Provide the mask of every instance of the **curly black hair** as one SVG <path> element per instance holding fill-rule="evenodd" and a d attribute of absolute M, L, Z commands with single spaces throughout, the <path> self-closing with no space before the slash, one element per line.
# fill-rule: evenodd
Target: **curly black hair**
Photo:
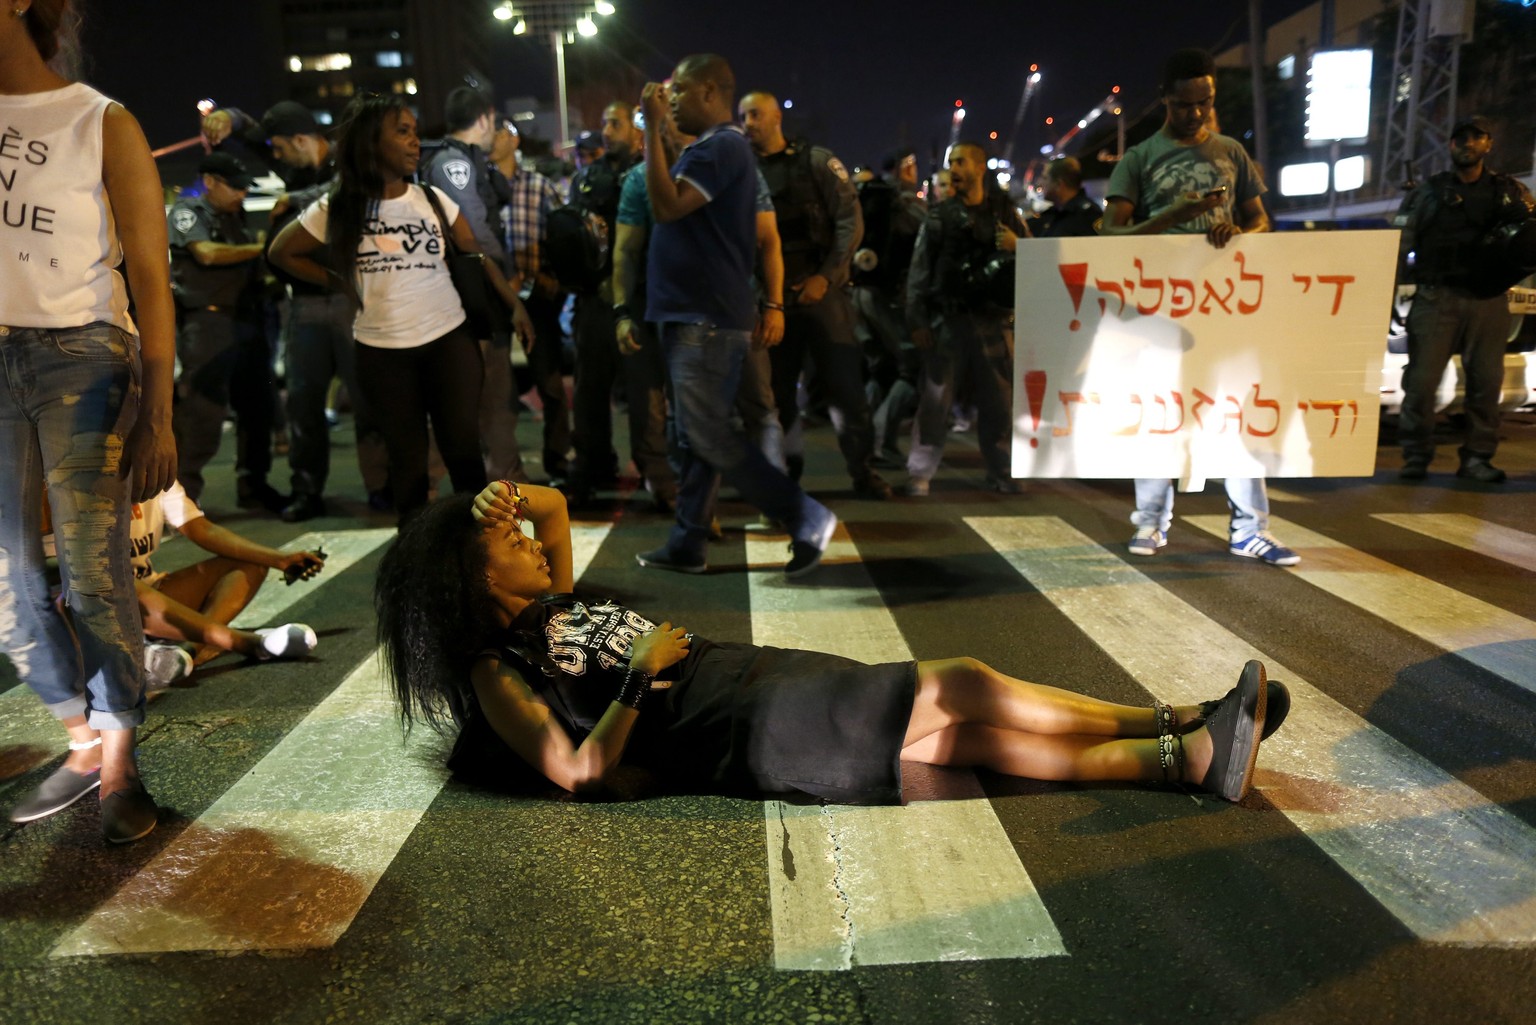
<path fill-rule="evenodd" d="M 417 719 L 441 733 L 463 725 L 475 701 L 469 673 L 479 652 L 490 646 L 501 631 L 487 585 L 487 552 L 482 530 L 471 514 L 474 495 L 463 492 L 430 504 L 403 528 L 381 561 L 374 590 L 378 637 L 386 670 L 407 731 Z"/>

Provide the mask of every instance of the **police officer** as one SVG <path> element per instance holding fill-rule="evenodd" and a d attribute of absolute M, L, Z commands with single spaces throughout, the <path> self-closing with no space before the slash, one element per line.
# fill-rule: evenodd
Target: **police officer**
<path fill-rule="evenodd" d="M 370 508 L 382 512 L 392 508 L 388 490 L 388 462 L 381 435 L 356 383 L 352 327 L 355 311 L 349 298 L 336 290 L 321 288 L 271 267 L 273 274 L 287 285 L 290 295 L 288 316 L 284 319 L 283 342 L 292 498 L 280 515 L 286 522 L 300 522 L 327 513 L 323 497 L 330 467 L 330 441 L 326 407 L 331 381 L 338 376 L 345 384 L 353 409 L 358 461 Z M 332 146 L 307 108 L 292 101 L 282 101 L 266 110 L 261 123 L 275 157 L 297 178 L 315 178 L 315 184 L 280 195 L 271 211 L 270 237 L 329 189 L 336 170 Z"/>
<path fill-rule="evenodd" d="M 557 269 L 563 283 L 575 292 L 573 331 L 575 350 L 575 374 L 573 439 L 575 456 L 568 485 L 568 498 L 577 505 L 589 502 L 595 489 L 613 485 L 619 468 L 612 442 L 611 395 L 624 357 L 615 344 L 615 316 L 613 290 L 613 247 L 610 243 L 599 273 L 583 280 Z M 575 175 L 570 186 L 570 206 L 602 218 L 610 242 L 616 239 L 619 204 L 626 176 L 642 159 L 643 136 L 633 124 L 634 110 L 628 103 L 613 102 L 604 109 L 599 151 Z M 629 396 L 631 454 L 658 505 L 669 505 L 675 493 L 675 478 L 666 461 L 664 416 L 642 395 Z M 627 370 L 626 380 L 635 380 Z"/>
<path fill-rule="evenodd" d="M 905 285 L 914 245 L 928 208 L 917 194 L 917 160 L 914 152 L 906 148 L 886 159 L 882 176 L 858 183 L 858 195 L 865 231 L 854 261 L 852 300 L 857 314 L 856 332 L 870 365 L 866 393 L 875 408 L 872 419 L 877 442 L 876 465 L 900 468 L 906 463 L 896 444 L 902 423 L 916 411 L 920 360 L 905 319 Z"/>
<path fill-rule="evenodd" d="M 226 410 L 232 408 L 237 419 L 237 504 L 242 508 L 260 507 L 278 513 L 288 501 L 267 483 L 276 397 L 269 346 L 262 321 L 261 277 L 263 240 L 247 228 L 242 204 L 252 179 L 244 164 L 227 153 L 213 152 L 198 165 L 203 194 L 175 202 L 168 215 L 172 276 L 180 323 L 177 348 L 181 367 L 172 422 L 178 453 L 178 479 L 192 500 L 199 501 L 204 487 L 203 468 L 218 450 Z"/>
<path fill-rule="evenodd" d="M 510 191 L 487 157 L 499 126 L 493 101 L 478 89 L 465 86 L 451 90 L 444 105 L 447 134 L 422 161 L 422 180 L 441 189 L 457 203 L 487 259 L 494 260 L 510 280 L 515 276 L 503 242 L 501 211 Z M 527 476 L 516 437 L 519 403 L 511 360 L 511 324 L 497 325 L 490 338 L 479 340 L 486 371 L 481 392 L 480 435 L 487 476 L 493 479 L 527 480 Z"/>
<path fill-rule="evenodd" d="M 875 437 L 863 381 L 862 353 L 855 336 L 853 310 L 848 291 L 852 258 L 863 231 L 858 199 L 846 168 L 829 150 L 802 142 L 788 143 L 782 131 L 782 111 L 774 95 L 758 90 L 744 96 L 737 108 L 773 198 L 788 288 L 784 339 L 772 352 L 775 399 L 785 428 L 792 477 L 801 463 L 797 386 L 808 355 L 814 366 L 817 383 L 827 397 L 841 449 L 856 495 L 878 499 L 890 498 L 891 488 L 871 467 Z"/>
<path fill-rule="evenodd" d="M 1525 268 L 1498 267 L 1499 230 L 1516 229 L 1532 217 L 1532 196 L 1516 178 L 1487 169 L 1484 161 L 1492 146 L 1492 125 L 1485 117 L 1473 116 L 1454 125 L 1450 145 L 1452 170 L 1436 174 L 1408 195 L 1394 223 L 1402 229 L 1401 243 L 1406 259 L 1405 278 L 1417 286 L 1407 323 L 1409 360 L 1404 373 L 1399 432 L 1405 460 L 1398 476 L 1405 480 L 1424 480 L 1434 453 L 1435 392 L 1451 355 L 1460 354 L 1465 377 L 1464 407 L 1468 426 L 1456 476 L 1490 484 L 1503 483 L 1507 474 L 1491 463 L 1497 445 L 1504 358 L 1511 317 L 1504 294 Z"/>
<path fill-rule="evenodd" d="M 1051 161 L 1046 167 L 1042 179 L 1042 196 L 1051 204 L 1049 208 L 1026 222 L 1033 237 L 1088 237 L 1096 234 L 1098 222 L 1103 218 L 1103 208 L 1089 197 L 1082 189 L 1083 172 L 1079 161 L 1069 156 L 1062 156 Z"/>
<path fill-rule="evenodd" d="M 1009 198 L 990 180 L 984 148 L 970 141 L 951 146 L 947 164 L 955 194 L 932 208 L 918 234 L 907 283 L 907 318 L 923 360 L 919 402 L 907 461 L 909 497 L 926 497 L 949 433 L 948 416 L 957 385 L 964 387 L 977 409 L 977 439 L 985 467 L 987 489 L 1013 494 L 1019 489 L 1011 475 L 1012 345 L 1011 311 L 993 302 L 985 268 L 1000 250 L 1011 251 L 1017 238 L 1028 234 Z"/>

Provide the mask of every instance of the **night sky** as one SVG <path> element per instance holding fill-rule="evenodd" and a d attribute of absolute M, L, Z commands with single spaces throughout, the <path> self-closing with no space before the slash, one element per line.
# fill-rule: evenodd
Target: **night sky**
<path fill-rule="evenodd" d="M 1185 0 L 1177 5 L 1120 0 L 1078 5 L 999 0 L 950 3 L 940 0 L 787 0 L 776 5 L 697 0 L 614 0 L 620 13 L 602 24 L 645 74 L 662 78 L 680 56 L 705 49 L 719 52 L 733 63 L 741 89 L 765 88 L 795 103 L 787 127 L 791 135 L 811 132 L 851 164 L 872 163 L 901 142 L 925 155 L 947 141 L 955 100 L 963 98 L 968 112 L 965 135 L 985 140 L 989 131 L 999 132 L 998 150 L 1008 138 L 1029 64 L 1038 62 L 1044 79 L 1015 146 L 1015 158 L 1028 156 L 1052 138 L 1042 120 L 1052 114 L 1060 127 L 1081 118 L 1118 83 L 1130 114 L 1156 103 L 1156 74 L 1168 52 L 1186 44 L 1220 48 L 1246 40 L 1246 4 L 1237 0 Z M 195 100 L 204 96 L 257 113 L 280 97 L 258 95 L 261 65 L 287 56 L 261 53 L 238 30 L 238 6 L 176 0 L 127 3 L 116 0 L 80 0 L 85 16 L 86 80 L 130 106 L 156 147 L 196 134 Z M 487 14 L 487 32 L 505 34 L 493 49 L 492 75 L 501 98 L 523 95 L 553 98 L 553 61 L 546 43 L 519 40 Z M 1263 0 L 1268 21 L 1306 6 L 1305 0 Z M 572 46 L 605 45 L 602 36 Z"/>

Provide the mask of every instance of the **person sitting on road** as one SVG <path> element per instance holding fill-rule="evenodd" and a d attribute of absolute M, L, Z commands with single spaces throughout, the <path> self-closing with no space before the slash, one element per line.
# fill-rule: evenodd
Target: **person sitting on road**
<path fill-rule="evenodd" d="M 708 641 L 609 601 L 587 602 L 574 598 L 570 526 L 564 496 L 552 489 L 497 481 L 475 496 L 459 495 L 433 504 L 403 530 L 382 561 L 374 591 L 380 643 L 405 728 L 417 720 L 459 734 L 448 766 L 466 781 L 502 788 L 530 782 L 529 767 L 568 792 L 596 791 L 621 780 L 620 766 L 644 770 L 671 788 L 726 794 L 798 791 L 838 803 L 893 803 L 901 800 L 901 760 L 986 769 L 1043 780 L 1144 780 L 1194 784 L 1234 802 L 1248 794 L 1259 742 L 1278 727 L 1289 707 L 1289 694 L 1252 660 L 1227 696 L 1201 705 L 1131 707 L 1009 677 L 973 658 L 868 665 L 827 653 Z"/>
<path fill-rule="evenodd" d="M 133 507 L 130 529 L 133 568 L 145 635 L 154 640 L 145 647 L 146 684 L 151 691 L 160 690 L 228 651 L 259 660 L 305 657 L 317 648 L 317 636 L 311 627 L 299 623 L 249 630 L 228 625 L 254 598 L 272 568 L 281 571 L 288 582 L 311 579 L 322 571 L 325 557 L 322 551 L 281 552 L 249 540 L 211 522 L 176 482 L 167 491 Z M 167 524 L 214 557 L 167 573 L 155 571 L 151 562 Z"/>

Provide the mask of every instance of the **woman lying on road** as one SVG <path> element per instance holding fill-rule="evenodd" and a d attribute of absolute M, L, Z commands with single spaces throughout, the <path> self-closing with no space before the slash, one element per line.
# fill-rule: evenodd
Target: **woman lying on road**
<path fill-rule="evenodd" d="M 1039 780 L 1189 782 L 1234 802 L 1248 793 L 1259 742 L 1280 725 L 1290 701 L 1282 685 L 1266 681 L 1262 664 L 1251 660 L 1226 697 L 1197 706 L 1136 708 L 1011 678 L 972 658 L 867 665 L 825 653 L 708 641 L 610 602 L 586 604 L 574 598 L 570 531 L 564 497 L 550 488 L 494 482 L 476 496 L 460 495 L 435 503 L 404 528 L 381 564 L 375 592 L 380 637 L 404 721 L 460 730 L 450 764 L 461 777 L 497 786 L 517 777 L 524 762 L 566 791 L 601 789 L 621 763 L 646 769 L 672 788 L 731 794 L 799 791 L 839 803 L 892 803 L 901 798 L 900 760 L 977 767 Z"/>

